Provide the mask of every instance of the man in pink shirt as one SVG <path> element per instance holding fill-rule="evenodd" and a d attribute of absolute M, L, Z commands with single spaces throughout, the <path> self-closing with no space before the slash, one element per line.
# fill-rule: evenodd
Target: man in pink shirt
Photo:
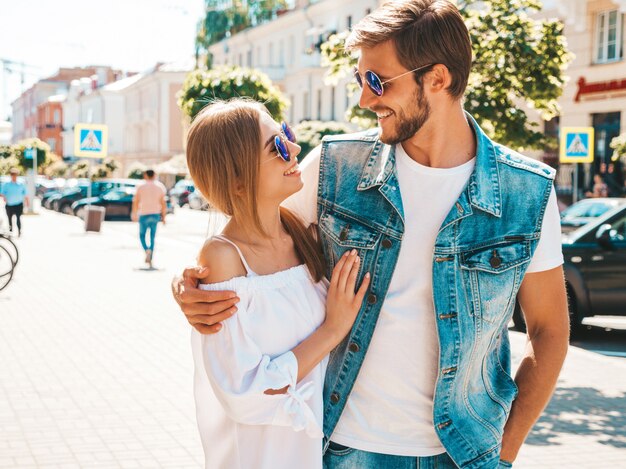
<path fill-rule="evenodd" d="M 133 221 L 139 221 L 139 230 L 140 240 L 145 253 L 145 261 L 152 269 L 152 260 L 156 231 L 159 220 L 165 224 L 166 212 L 166 203 L 165 198 L 166 190 L 164 185 L 155 179 L 155 172 L 150 169 L 145 171 L 143 177 L 145 182 L 137 188 L 133 201 L 131 217 Z M 149 245 L 145 240 L 148 230 L 150 238 Z"/>

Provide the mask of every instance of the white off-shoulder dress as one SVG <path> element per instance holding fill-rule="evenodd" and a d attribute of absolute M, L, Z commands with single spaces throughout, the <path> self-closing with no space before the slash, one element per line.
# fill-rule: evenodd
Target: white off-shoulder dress
<path fill-rule="evenodd" d="M 324 320 L 328 283 L 325 279 L 315 284 L 305 264 L 269 275 L 257 275 L 249 267 L 238 247 L 224 236 L 217 236 L 220 240 L 232 244 L 238 251 L 248 275 L 223 282 L 201 285 L 204 290 L 233 290 L 239 295 L 238 311 L 222 323 L 224 327 L 216 334 L 202 335 L 192 328 L 191 342 L 195 367 L 194 390 L 198 425 L 205 455 L 205 468 L 210 469 L 294 469 L 320 469 L 322 465 L 322 422 L 323 402 L 322 393 L 327 357 L 297 384 L 298 364 L 291 350 L 318 328 Z M 280 389 L 288 386 L 287 394 L 268 395 L 263 392 L 268 389 Z"/>

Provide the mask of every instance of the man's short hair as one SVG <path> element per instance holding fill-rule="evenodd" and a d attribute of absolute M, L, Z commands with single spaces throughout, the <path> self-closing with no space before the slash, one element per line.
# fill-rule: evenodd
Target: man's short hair
<path fill-rule="evenodd" d="M 152 179 L 155 175 L 155 171 L 151 169 L 149 169 L 144 172 L 144 175 L 150 179 Z"/>
<path fill-rule="evenodd" d="M 444 64 L 448 69 L 453 79 L 447 91 L 453 98 L 460 99 L 466 89 L 472 62 L 472 49 L 468 30 L 457 7 L 448 0 L 396 0 L 387 2 L 357 23 L 346 41 L 346 50 L 351 51 L 376 46 L 389 40 L 394 42 L 399 61 L 409 71 L 428 64 Z M 421 85 L 421 75 L 415 75 L 417 83 Z"/>
<path fill-rule="evenodd" d="M 11 168 L 9 172 L 10 175 L 19 175 L 19 173 L 20 173 L 18 168 Z"/>

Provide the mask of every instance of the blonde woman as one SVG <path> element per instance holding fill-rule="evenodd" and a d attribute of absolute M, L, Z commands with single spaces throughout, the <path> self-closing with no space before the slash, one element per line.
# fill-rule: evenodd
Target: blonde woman
<path fill-rule="evenodd" d="M 296 159 L 300 149 L 289 126 L 276 123 L 261 104 L 239 99 L 211 104 L 195 118 L 188 136 L 187 158 L 191 174 L 196 186 L 213 206 L 232 218 L 220 234 L 207 241 L 199 253 L 199 264 L 210 272 L 200 288 L 213 291 L 232 290 L 240 299 L 237 313 L 231 312 L 218 334 L 202 335 L 193 329 L 192 344 L 195 367 L 195 393 L 198 423 L 208 468 L 322 468 L 322 389 L 328 353 L 349 333 L 369 284 L 369 274 L 355 294 L 355 284 L 360 260 L 355 252 L 347 252 L 334 269 L 330 283 L 323 278 L 324 267 L 322 254 L 314 238 L 298 218 L 279 204 L 303 187 Z"/>

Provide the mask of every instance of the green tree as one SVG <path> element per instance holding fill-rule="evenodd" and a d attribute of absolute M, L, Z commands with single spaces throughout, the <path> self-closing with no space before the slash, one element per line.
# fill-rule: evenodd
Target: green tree
<path fill-rule="evenodd" d="M 106 158 L 100 164 L 95 164 L 85 159 L 80 160 L 72 165 L 70 169 L 74 177 L 79 178 L 89 178 L 92 180 L 110 177 L 115 170 L 119 168 L 119 162 L 113 158 Z"/>
<path fill-rule="evenodd" d="M 149 168 L 141 162 L 133 162 L 129 167 L 127 173 L 127 177 L 133 179 L 143 179 L 143 173 Z"/>
<path fill-rule="evenodd" d="M 33 165 L 32 160 L 25 160 L 25 150 L 29 148 L 36 148 L 37 170 L 38 173 L 43 173 L 44 170 L 50 163 L 59 158 L 50 151 L 49 145 L 37 138 L 32 138 L 19 141 L 12 146 L 13 154 L 19 163 L 19 167 L 21 167 L 24 172 L 29 169 L 32 169 Z"/>
<path fill-rule="evenodd" d="M 224 100 L 235 97 L 248 97 L 263 103 L 275 120 L 281 120 L 288 101 L 283 97 L 279 89 L 273 85 L 269 77 L 260 71 L 253 69 L 234 67 L 219 67 L 211 70 L 194 70 L 186 78 L 179 96 L 178 103 L 184 114 L 193 119 L 199 111 L 214 99 L 220 99 Z"/>
<path fill-rule="evenodd" d="M 0 175 L 9 175 L 10 169 L 15 168 L 21 169 L 19 161 L 17 157 L 13 155 L 0 159 Z"/>
<path fill-rule="evenodd" d="M 45 175 L 51 178 L 62 177 L 66 177 L 69 171 L 69 167 L 67 163 L 62 160 L 57 161 L 53 162 L 44 170 Z"/>
<path fill-rule="evenodd" d="M 490 136 L 499 142 L 517 149 L 541 148 L 547 143 L 536 123 L 529 120 L 522 103 L 539 111 L 543 119 L 548 120 L 559 113 L 557 100 L 562 93 L 565 80 L 565 70 L 571 59 L 563 33 L 563 24 L 556 20 L 535 20 L 530 15 L 541 10 L 543 4 L 538 0 L 464 0 L 457 3 L 469 29 L 474 52 L 474 60 L 465 97 L 464 107 Z M 327 80 L 332 83 L 352 72 L 356 59 L 343 51 L 347 31 L 330 38 L 322 47 L 323 65 L 328 66 Z M 370 120 L 371 114 L 351 112 L 360 125 L 376 126 L 375 120 Z"/>
<path fill-rule="evenodd" d="M 211 68 L 211 59 L 208 48 L 212 45 L 231 35 L 235 34 L 251 26 L 255 26 L 269 21 L 276 17 L 276 13 L 287 8 L 287 0 L 250 0 L 246 1 L 232 0 L 226 8 L 222 0 L 205 0 L 205 16 L 198 24 L 196 39 L 196 57 L 202 51 L 206 52 L 207 58 L 207 68 Z"/>

